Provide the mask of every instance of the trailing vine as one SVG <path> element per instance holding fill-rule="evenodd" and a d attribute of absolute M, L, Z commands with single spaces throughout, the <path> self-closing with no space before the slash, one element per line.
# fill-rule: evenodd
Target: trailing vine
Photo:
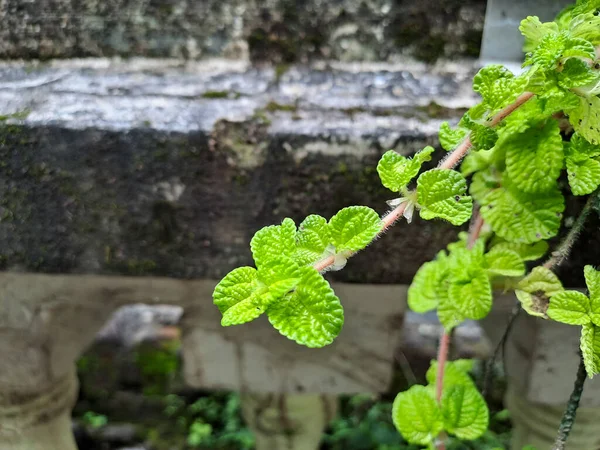
<path fill-rule="evenodd" d="M 487 65 L 474 76 L 473 88 L 481 97 L 481 102 L 467 111 L 456 127 L 444 122 L 439 131 L 440 146 L 449 153 L 435 168 L 421 172 L 422 164 L 430 160 L 434 149 L 427 146 L 409 159 L 391 150 L 383 154 L 377 167 L 382 184 L 394 193 L 388 204 L 392 209 L 381 217 L 367 206 L 349 206 L 328 219 L 315 214 L 306 217 L 298 226 L 288 217 L 281 224 L 261 228 L 249 243 L 256 267 L 240 267 L 227 274 L 214 290 L 213 299 L 222 314 L 222 326 L 244 324 L 266 313 L 271 324 L 283 335 L 307 347 L 322 347 L 333 342 L 344 324 L 343 307 L 322 273 L 343 268 L 349 258 L 367 246 L 403 217 L 409 224 L 417 211 L 423 220 L 443 219 L 458 227 L 471 219 L 471 229 L 418 270 L 408 291 L 408 307 L 421 314 L 435 309 L 443 328 L 438 357 L 427 373 L 428 386 L 416 385 L 397 395 L 392 413 L 395 426 L 407 441 L 430 448 L 444 449 L 444 437 L 450 434 L 466 440 L 478 439 L 488 427 L 488 406 L 469 375 L 473 362 L 465 360 L 447 361 L 451 331 L 463 321 L 483 319 L 491 310 L 493 285 L 514 290 L 522 309 L 532 315 L 581 327 L 581 349 L 584 372 L 590 377 L 600 372 L 600 273 L 590 265 L 583 269 L 589 294 L 564 289 L 553 269 L 564 260 L 595 201 L 600 180 L 600 65 L 597 49 L 600 45 L 600 0 L 581 0 L 565 10 L 552 22 L 543 23 L 536 17 L 526 17 L 519 27 L 525 38 L 523 71 L 517 76 L 501 65 Z M 559 234 L 565 203 L 558 180 L 565 169 L 571 194 L 591 197 L 568 236 L 546 262 L 528 271 L 526 264 L 542 259 L 549 249 L 547 240 Z M 557 448 L 566 440 L 578 405 L 569 404 L 569 423 L 561 425 Z"/>

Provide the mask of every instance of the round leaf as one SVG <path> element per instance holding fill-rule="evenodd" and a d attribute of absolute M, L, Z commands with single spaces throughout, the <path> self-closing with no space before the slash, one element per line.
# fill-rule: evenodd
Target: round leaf
<path fill-rule="evenodd" d="M 420 214 L 423 219 L 429 220 L 435 218 L 441 218 L 450 222 L 455 225 L 460 225 L 467 221 L 471 216 L 472 210 L 472 198 L 464 195 L 467 189 L 466 180 L 459 172 L 447 169 L 433 169 L 421 174 L 417 181 L 417 192 L 418 196 L 417 200 L 421 208 Z"/>
<path fill-rule="evenodd" d="M 441 406 L 444 423 L 444 427 L 448 432 L 457 436 L 458 438 L 466 440 L 474 440 L 480 437 L 486 432 L 489 421 L 489 413 L 486 402 L 473 384 L 459 384 L 452 386 L 443 392 L 441 400 Z"/>
<path fill-rule="evenodd" d="M 329 224 L 329 228 L 333 244 L 338 252 L 347 251 L 357 251 L 366 247 L 375 237 L 381 230 L 381 220 L 376 212 L 370 208 L 363 206 L 351 206 L 343 209 L 330 219 Z"/>
<path fill-rule="evenodd" d="M 440 410 L 435 400 L 432 390 L 420 385 L 414 385 L 409 390 L 399 393 L 394 400 L 392 412 L 392 418 L 395 426 L 405 439 L 410 443 L 422 445 L 427 445 L 432 442 L 443 429 L 443 423 Z"/>

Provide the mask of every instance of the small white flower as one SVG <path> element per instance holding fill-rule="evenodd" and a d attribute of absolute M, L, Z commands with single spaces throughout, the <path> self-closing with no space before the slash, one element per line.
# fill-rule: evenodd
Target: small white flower
<path fill-rule="evenodd" d="M 406 206 L 403 215 L 409 224 L 410 222 L 411 224 L 415 208 L 415 201 L 408 197 L 395 198 L 397 199 L 388 200 L 386 203 L 390 206 L 395 208 L 396 207 L 403 203 L 406 203 Z"/>
<path fill-rule="evenodd" d="M 334 256 L 334 263 L 330 266 L 329 270 L 336 271 L 340 270 L 344 268 L 347 262 L 347 256 L 342 253 L 338 253 L 334 245 L 329 244 L 325 251 L 325 256 Z"/>

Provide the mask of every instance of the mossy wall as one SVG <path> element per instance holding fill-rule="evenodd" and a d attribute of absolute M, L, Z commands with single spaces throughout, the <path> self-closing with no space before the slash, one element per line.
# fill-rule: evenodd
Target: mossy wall
<path fill-rule="evenodd" d="M 29 2 L 6 0 L 0 7 L 0 58 L 62 58 L 100 56 L 140 56 L 194 59 L 221 56 L 284 64 L 315 59 L 382 61 L 409 55 L 425 61 L 433 61 L 440 57 L 478 56 L 480 46 L 486 0 L 423 0 L 418 2 L 403 0 L 201 0 L 148 1 L 144 0 L 37 0 Z"/>

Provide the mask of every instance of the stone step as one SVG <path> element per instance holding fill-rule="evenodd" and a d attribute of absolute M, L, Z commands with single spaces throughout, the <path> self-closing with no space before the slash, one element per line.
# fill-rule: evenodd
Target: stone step
<path fill-rule="evenodd" d="M 298 224 L 310 212 L 329 217 L 345 206 L 363 203 L 384 214 L 392 194 L 381 186 L 375 168 L 380 155 L 390 148 L 407 155 L 429 144 L 437 145 L 437 131 L 442 120 L 456 121 L 464 109 L 477 102 L 469 84 L 477 67 L 473 61 L 438 64 L 432 68 L 422 64 L 329 63 L 289 67 L 286 71 L 221 60 L 185 63 L 175 60 L 130 60 L 88 59 L 37 64 L 18 62 L 0 64 L 0 115 L 24 111 L 20 118 L 6 119 L 0 129 L 0 269 L 32 272 L 143 275 L 218 279 L 234 267 L 252 263 L 248 244 L 256 229 L 291 216 Z M 342 281 L 377 283 L 409 283 L 419 266 L 456 237 L 457 229 L 441 221 L 417 221 L 413 226 L 397 226 L 332 278 Z M 573 272 L 572 285 L 581 285 L 580 264 L 576 261 L 564 268 Z M 600 250 L 600 243 L 593 239 L 579 255 L 591 255 Z M 567 216 L 575 214 L 580 204 L 574 199 L 567 208 Z"/>

